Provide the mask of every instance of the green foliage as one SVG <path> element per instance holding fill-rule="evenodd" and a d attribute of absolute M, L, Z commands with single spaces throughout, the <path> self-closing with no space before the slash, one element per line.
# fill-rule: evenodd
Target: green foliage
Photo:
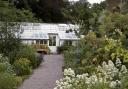
<path fill-rule="evenodd" d="M 115 59 L 120 58 L 123 62 L 127 62 L 128 60 L 128 51 L 124 48 L 122 47 L 122 43 L 120 41 L 112 39 L 107 39 L 104 41 L 106 41 L 104 45 L 104 47 L 100 48 L 99 48 L 97 52 L 98 52 L 97 57 L 97 58 L 99 61 L 102 57 L 102 61 L 103 59 L 104 61 L 109 59 L 113 60 L 117 60 Z"/>
<path fill-rule="evenodd" d="M 30 22 L 34 22 L 37 21 L 35 22 L 39 21 L 39 20 L 35 18 L 33 13 L 29 10 L 23 10 L 25 9 L 21 10 L 20 10 L 16 8 L 14 8 L 16 7 L 12 4 L 8 2 L 10 1 L 0 0 L 0 12 L 1 10 L 0 15 L 0 21 L 5 21 L 14 22 L 18 21 L 16 22 L 23 22 L 21 21 L 25 22 L 32 21 Z"/>
<path fill-rule="evenodd" d="M 67 5 L 66 7 L 62 9 L 62 11 L 65 17 L 69 20 L 74 23 L 77 23 L 82 26 L 80 26 L 81 30 L 80 28 L 80 34 L 84 34 L 84 35 L 88 33 L 90 29 L 91 30 L 92 30 L 98 33 L 97 30 L 98 32 L 98 28 L 100 24 L 99 21 L 99 16 L 100 16 L 102 11 L 106 8 L 106 3 L 105 1 L 99 4 L 96 4 L 90 5 L 90 3 L 86 0 L 83 2 L 84 1 L 79 1 L 75 3 L 70 5 L 71 4 L 67 4 Z"/>
<path fill-rule="evenodd" d="M 35 17 L 35 16 L 32 12 L 28 10 L 23 9 L 21 10 L 17 10 L 16 15 L 17 15 L 16 20 L 16 21 L 23 22 L 41 22 L 41 20 L 36 18 Z"/>
<path fill-rule="evenodd" d="M 13 69 L 11 65 L 12 64 L 10 64 L 7 62 L 3 63 L 0 63 L 0 73 L 3 72 L 9 73 L 12 74 L 14 73 Z"/>
<path fill-rule="evenodd" d="M 18 34 L 20 32 L 18 31 L 19 25 L 16 23 L 2 22 L 0 22 L 0 40 L 1 38 L 0 43 L 0 53 L 4 53 L 3 54 L 8 56 L 9 52 L 13 51 L 14 49 L 19 48 L 20 42 L 19 36 L 15 34 Z"/>
<path fill-rule="evenodd" d="M 71 46 L 69 46 L 65 44 L 59 47 L 57 47 L 57 51 L 59 54 L 62 53 L 67 50 L 71 48 Z"/>
<path fill-rule="evenodd" d="M 37 0 L 37 3 L 33 4 L 35 5 L 30 4 L 33 6 L 31 6 L 34 13 L 36 13 L 36 15 L 37 17 L 42 19 L 42 21 L 47 22 L 54 22 L 55 23 L 64 22 L 64 17 L 61 12 L 61 8 L 63 4 L 63 0 L 53 0 L 55 1 L 51 0 L 47 1 L 49 0 Z M 31 2 L 28 0 L 27 0 L 27 1 Z"/>
<path fill-rule="evenodd" d="M 30 74 L 32 69 L 31 70 L 30 61 L 28 59 L 24 58 L 19 58 L 21 59 L 16 60 L 13 65 L 14 67 L 14 71 L 15 69 L 16 74 L 21 76 L 24 75 L 29 75 Z"/>
<path fill-rule="evenodd" d="M 76 74 L 75 71 L 70 68 L 66 69 L 64 69 L 64 78 L 61 79 L 56 81 L 56 87 L 53 89 L 62 89 L 60 88 L 67 89 L 126 89 L 127 83 L 125 83 L 123 82 L 126 82 L 127 78 L 128 71 L 125 65 L 122 65 L 122 61 L 121 63 L 120 59 L 117 59 L 115 63 L 115 64 L 110 60 L 106 62 L 103 62 L 102 65 L 98 65 L 98 67 L 96 67 L 96 71 L 92 72 L 94 73 L 88 74 L 89 73 Z M 121 83 L 124 83 L 124 87 L 122 86 L 123 84 Z M 126 78 L 126 80 L 123 79 Z"/>
<path fill-rule="evenodd" d="M 91 87 L 90 89 L 113 89 L 111 88 L 110 88 L 108 84 L 104 83 L 98 83 L 92 86 Z"/>
<path fill-rule="evenodd" d="M 110 60 L 114 61 L 119 58 L 123 63 L 124 64 L 127 66 L 128 62 L 128 58 L 127 41 L 127 30 L 128 28 L 127 23 L 128 25 L 127 19 L 127 15 L 124 15 L 116 13 L 113 14 L 108 12 L 103 15 L 106 15 L 102 17 L 101 24 L 98 30 L 96 31 L 94 31 L 92 30 L 85 35 L 85 38 L 81 39 L 79 43 L 75 48 L 76 49 L 71 49 L 66 52 L 65 53 L 65 63 L 68 68 L 72 68 L 78 73 L 88 72 L 88 73 L 92 71 L 92 70 L 95 71 L 95 67 L 100 64 L 104 61 L 106 61 Z"/>
<path fill-rule="evenodd" d="M 6 57 L 2 57 L 4 56 L 0 54 L 0 73 L 3 72 L 11 74 L 15 74 L 14 73 L 12 66 L 9 62 L 8 58 Z"/>
<path fill-rule="evenodd" d="M 7 73 L 0 73 L 0 89 L 16 89 L 17 85 L 17 83 L 15 78 L 16 77 L 12 75 Z"/>
<path fill-rule="evenodd" d="M 112 38 L 115 39 L 119 39 L 123 37 L 121 36 L 123 36 L 127 37 L 128 23 L 128 18 L 127 14 L 125 15 L 124 15 L 117 13 L 111 14 L 113 13 L 109 13 L 104 17 L 103 21 L 100 26 L 99 32 L 100 32 L 102 36 L 107 35 L 107 36 Z"/>
<path fill-rule="evenodd" d="M 6 56 L 5 58 L 1 53 L 0 56 L 0 63 L 9 62 L 9 60 Z"/>
<path fill-rule="evenodd" d="M 17 82 L 17 86 L 18 86 L 23 82 L 23 78 L 19 76 L 15 76 L 16 82 Z"/>
<path fill-rule="evenodd" d="M 91 74 L 95 72 L 96 72 L 96 70 L 95 66 L 91 65 L 89 66 L 83 66 L 75 68 L 74 69 L 76 73 L 76 74 L 80 74 L 87 73 Z"/>
<path fill-rule="evenodd" d="M 121 80 L 122 84 L 121 89 L 127 89 L 128 87 L 128 75 L 124 75 L 126 76 L 123 76 Z"/>
<path fill-rule="evenodd" d="M 14 51 L 9 54 L 10 63 L 13 64 L 14 62 L 15 61 L 20 58 L 27 58 L 31 63 L 32 68 L 34 68 L 38 67 L 41 62 L 41 59 L 38 58 L 36 54 L 36 50 L 29 46 L 25 45 L 21 46 L 19 50 L 12 50 Z"/>

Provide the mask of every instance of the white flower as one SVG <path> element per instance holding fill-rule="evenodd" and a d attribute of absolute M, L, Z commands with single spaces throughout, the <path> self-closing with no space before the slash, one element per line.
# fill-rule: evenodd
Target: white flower
<path fill-rule="evenodd" d="M 57 89 L 57 87 L 53 88 L 56 89 Z"/>
<path fill-rule="evenodd" d="M 94 75 L 90 76 L 90 77 L 92 84 L 96 83 L 98 80 L 97 76 L 95 75 Z"/>
<path fill-rule="evenodd" d="M 121 78 L 122 74 L 127 73 L 127 68 L 123 65 L 121 65 L 121 63 L 119 59 L 117 59 L 116 64 L 120 64 L 121 66 L 121 70 L 118 69 L 111 60 L 108 61 L 108 65 L 106 62 L 103 62 L 102 66 L 98 66 L 97 70 L 98 70 L 99 73 L 97 74 L 92 74 L 90 77 L 88 73 L 83 74 L 79 75 L 81 74 L 76 75 L 74 71 L 75 70 L 70 69 L 72 68 L 66 69 L 64 71 L 64 76 L 65 74 L 64 78 L 56 81 L 56 87 L 53 89 L 76 89 L 75 85 L 76 86 L 82 84 L 83 87 L 84 85 L 84 83 L 87 88 L 88 89 L 90 89 L 91 86 L 93 86 L 98 83 L 105 83 L 110 84 L 108 85 L 112 88 L 115 88 L 121 86 L 121 81 L 119 80 L 113 81 L 114 77 L 117 76 L 120 78 Z"/>
<path fill-rule="evenodd" d="M 69 69 L 65 69 L 64 71 L 64 75 L 67 76 L 75 77 L 75 74 L 74 69 L 73 71 L 70 67 Z"/>
<path fill-rule="evenodd" d="M 110 87 L 113 88 L 119 87 L 121 84 L 122 83 L 118 80 L 114 81 L 113 80 L 110 84 Z"/>
<path fill-rule="evenodd" d="M 116 81 L 112 81 L 110 84 L 111 89 L 112 88 L 115 88 L 117 84 Z"/>
<path fill-rule="evenodd" d="M 117 67 L 120 66 L 121 66 L 121 62 L 119 58 L 117 58 L 116 63 L 115 63 Z"/>
<path fill-rule="evenodd" d="M 123 74 L 127 73 L 127 69 L 125 65 L 122 65 L 121 70 L 121 71 Z"/>
<path fill-rule="evenodd" d="M 115 67 L 114 63 L 110 60 L 108 62 L 108 66 L 113 67 Z"/>
<path fill-rule="evenodd" d="M 56 85 L 59 85 L 60 83 L 57 79 L 56 81 Z"/>

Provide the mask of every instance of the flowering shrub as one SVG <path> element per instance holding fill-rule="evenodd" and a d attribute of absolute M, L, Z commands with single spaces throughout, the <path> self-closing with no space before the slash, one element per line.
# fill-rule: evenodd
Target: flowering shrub
<path fill-rule="evenodd" d="M 105 39 L 105 45 L 97 50 L 97 54 L 95 58 L 99 60 L 108 60 L 109 59 L 114 60 L 118 58 L 121 58 L 119 59 L 126 63 L 127 61 L 128 63 L 128 50 L 124 48 L 123 47 L 122 42 L 120 40 L 116 40 L 109 38 L 105 36 L 104 41 Z"/>
<path fill-rule="evenodd" d="M 118 59 L 117 59 L 115 64 L 110 60 L 107 62 L 109 63 L 103 62 L 102 65 L 97 67 L 97 72 L 90 75 L 87 73 L 82 74 L 82 75 L 77 74 L 77 76 L 74 71 L 74 70 L 70 69 L 72 68 L 66 69 L 64 71 L 64 78 L 56 81 L 56 87 L 54 89 L 124 89 L 122 88 L 121 88 L 122 82 L 121 83 L 121 78 L 127 74 L 128 72 L 127 73 L 127 68 L 123 65 L 122 65 L 120 60 Z"/>
<path fill-rule="evenodd" d="M 3 57 L 2 53 L 1 55 L 0 53 L 0 73 L 3 72 L 9 73 L 12 74 L 14 73 L 12 66 L 9 62 L 9 59 L 7 57 Z"/>
<path fill-rule="evenodd" d="M 7 62 L 3 63 L 0 63 L 0 72 L 4 72 L 12 74 L 14 73 L 13 69 L 11 64 Z"/>
<path fill-rule="evenodd" d="M 18 50 L 19 51 L 15 50 L 9 54 L 10 63 L 12 64 L 18 59 L 23 58 L 27 58 L 31 63 L 32 68 L 35 68 L 39 66 L 40 61 L 41 60 L 37 58 L 36 55 L 36 50 L 31 47 L 26 45 L 22 45 L 20 49 Z"/>
<path fill-rule="evenodd" d="M 30 61 L 28 59 L 24 58 L 20 58 L 20 59 L 15 61 L 13 65 L 14 67 L 14 71 L 15 69 L 16 74 L 21 76 L 24 75 L 29 75 L 30 74 L 32 69 L 30 65 Z"/>

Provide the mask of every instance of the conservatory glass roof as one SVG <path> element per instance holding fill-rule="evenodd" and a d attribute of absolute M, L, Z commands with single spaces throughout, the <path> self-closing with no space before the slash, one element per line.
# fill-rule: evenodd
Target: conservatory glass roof
<path fill-rule="evenodd" d="M 50 24 L 42 23 L 44 24 L 38 23 L 25 23 L 27 24 L 23 23 L 25 24 L 21 24 L 21 29 L 26 30 L 59 30 L 59 28 L 57 24 Z"/>
<path fill-rule="evenodd" d="M 21 28 L 20 28 L 23 33 L 21 33 L 21 39 L 31 40 L 38 39 L 49 39 L 49 34 L 58 34 L 59 38 L 65 40 L 77 40 L 79 39 L 74 32 L 66 33 L 65 33 L 66 31 L 71 29 L 73 30 L 78 29 L 78 27 L 72 24 L 54 24 L 40 23 L 22 23 L 21 26 Z"/>
<path fill-rule="evenodd" d="M 23 32 L 25 33 L 21 34 L 21 38 L 24 39 L 49 39 L 49 37 L 47 33 L 41 32 Z"/>
<path fill-rule="evenodd" d="M 78 40 L 78 38 L 75 33 L 59 33 L 59 38 L 65 40 Z"/>

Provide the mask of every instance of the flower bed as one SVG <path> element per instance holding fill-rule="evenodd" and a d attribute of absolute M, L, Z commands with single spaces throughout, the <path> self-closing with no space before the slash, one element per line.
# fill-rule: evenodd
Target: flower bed
<path fill-rule="evenodd" d="M 53 89 L 127 89 L 126 87 L 128 86 L 123 86 L 123 81 L 125 81 L 124 77 L 126 77 L 128 73 L 127 68 L 123 65 L 122 65 L 120 60 L 118 59 L 117 59 L 115 64 L 110 60 L 106 63 L 107 62 L 103 62 L 102 65 L 97 67 L 97 72 L 95 72 L 92 74 L 85 73 L 80 75 L 79 74 L 75 74 L 74 70 L 70 69 L 72 68 L 66 69 L 64 71 L 64 78 L 56 81 L 56 87 Z"/>

